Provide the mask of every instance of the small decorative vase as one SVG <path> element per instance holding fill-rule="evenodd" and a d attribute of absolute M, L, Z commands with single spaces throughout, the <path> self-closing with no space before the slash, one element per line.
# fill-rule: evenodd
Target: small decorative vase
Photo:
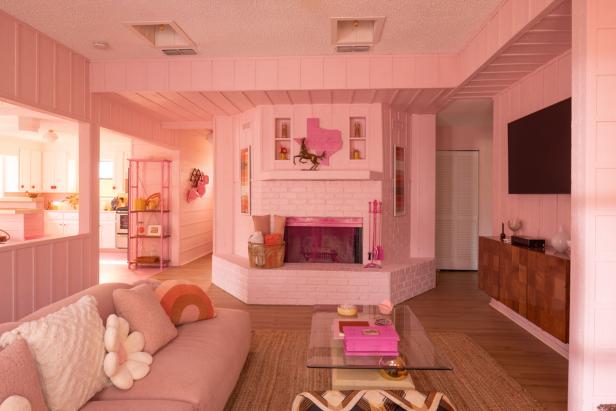
<path fill-rule="evenodd" d="M 559 230 L 551 239 L 551 245 L 556 251 L 560 253 L 564 253 L 568 248 L 568 244 L 569 238 L 568 234 L 564 231 L 562 226 L 560 226 Z"/>

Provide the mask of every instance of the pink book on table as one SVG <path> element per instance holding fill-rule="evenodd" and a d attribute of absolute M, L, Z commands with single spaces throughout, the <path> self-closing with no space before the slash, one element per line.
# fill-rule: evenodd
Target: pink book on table
<path fill-rule="evenodd" d="M 399 356 L 398 348 L 399 336 L 394 327 L 390 325 L 388 326 L 352 327 L 344 327 L 344 349 L 346 355 L 355 356 Z"/>

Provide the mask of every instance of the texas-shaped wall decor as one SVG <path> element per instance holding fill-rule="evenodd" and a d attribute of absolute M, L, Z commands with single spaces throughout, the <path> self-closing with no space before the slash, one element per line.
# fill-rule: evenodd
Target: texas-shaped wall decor
<path fill-rule="evenodd" d="M 320 164 L 329 166 L 329 162 L 332 155 L 336 152 L 342 149 L 343 144 L 341 130 L 336 130 L 326 129 L 319 127 L 319 118 L 307 118 L 307 130 L 305 140 L 306 147 L 310 152 L 322 157 L 320 160 Z M 301 146 L 303 137 L 293 139 L 299 144 Z"/>

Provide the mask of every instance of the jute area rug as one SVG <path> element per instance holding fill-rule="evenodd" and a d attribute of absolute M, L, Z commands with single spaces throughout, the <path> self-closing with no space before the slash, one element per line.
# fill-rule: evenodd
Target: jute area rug
<path fill-rule="evenodd" d="M 331 388 L 330 374 L 328 370 L 306 368 L 305 363 L 310 334 L 306 331 L 288 331 L 257 330 L 253 334 L 251 351 L 236 387 L 227 404 L 225 411 L 289 411 L 295 394 L 305 391 L 324 391 Z M 447 355 L 454 367 L 454 371 L 416 371 L 411 374 L 417 390 L 425 392 L 436 390 L 444 392 L 459 410 L 476 411 L 480 410 L 527 411 L 543 409 L 531 395 L 505 372 L 490 355 L 465 334 L 455 333 L 432 333 L 431 337 L 435 345 Z"/>

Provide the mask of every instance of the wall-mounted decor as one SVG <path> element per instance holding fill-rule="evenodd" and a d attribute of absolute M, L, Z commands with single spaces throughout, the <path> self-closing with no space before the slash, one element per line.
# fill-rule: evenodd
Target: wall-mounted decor
<path fill-rule="evenodd" d="M 242 214 L 251 215 L 251 186 L 250 188 L 251 180 L 251 148 L 249 146 L 240 150 L 240 202 L 241 208 L 240 210 Z"/>
<path fill-rule="evenodd" d="M 161 225 L 148 225 L 146 234 L 147 236 L 156 237 L 160 237 L 162 228 Z"/>
<path fill-rule="evenodd" d="M 336 152 L 342 149 L 343 144 L 341 131 L 326 129 L 319 127 L 319 118 L 307 118 L 307 133 L 305 138 L 294 138 L 295 142 L 300 144 L 300 154 L 293 157 L 295 165 L 295 159 L 299 158 L 302 164 L 307 162 L 302 160 L 306 160 L 312 163 L 310 170 L 316 170 L 320 164 L 329 166 L 331 156 Z"/>
<path fill-rule="evenodd" d="M 190 183 L 190 187 L 187 192 L 186 201 L 190 203 L 196 199 L 204 197 L 206 190 L 206 186 L 209 182 L 209 176 L 203 173 L 200 169 L 194 168 L 189 179 Z"/>
<path fill-rule="evenodd" d="M 406 213 L 405 195 L 406 183 L 406 166 L 405 147 L 394 145 L 393 150 L 393 181 L 394 209 L 394 216 L 400 216 Z"/>

